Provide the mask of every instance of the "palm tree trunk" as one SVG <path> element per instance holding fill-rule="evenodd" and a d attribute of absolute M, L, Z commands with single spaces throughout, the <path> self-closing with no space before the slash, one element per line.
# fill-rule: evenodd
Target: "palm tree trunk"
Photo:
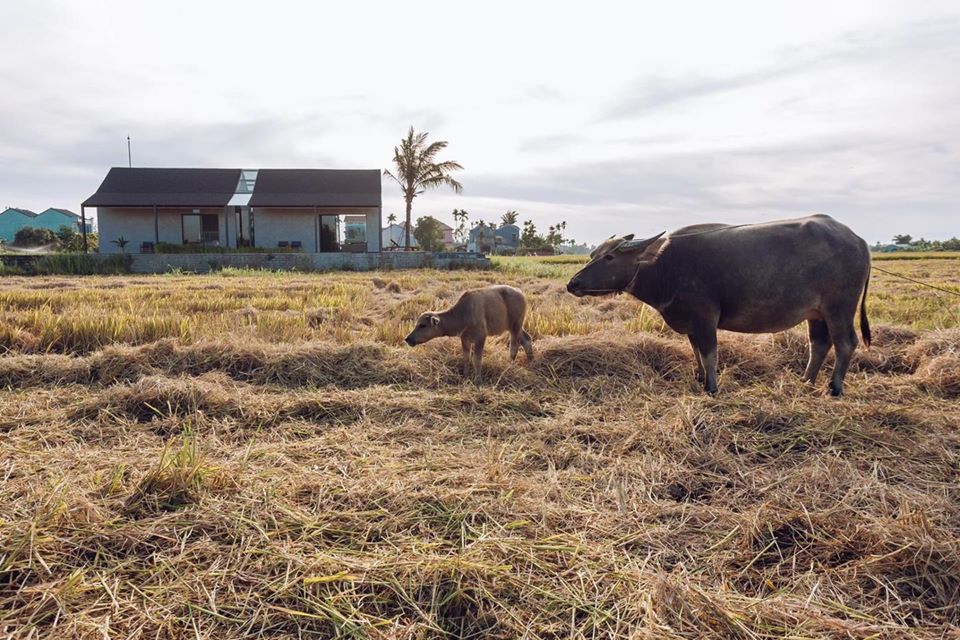
<path fill-rule="evenodd" d="M 411 223 L 412 203 L 412 199 L 406 199 L 406 214 L 405 237 L 405 250 L 408 251 L 411 249 Z"/>

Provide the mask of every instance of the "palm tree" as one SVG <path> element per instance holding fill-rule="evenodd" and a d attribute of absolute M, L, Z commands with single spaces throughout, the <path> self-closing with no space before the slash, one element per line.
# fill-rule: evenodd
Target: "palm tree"
<path fill-rule="evenodd" d="M 396 221 L 396 216 L 394 213 L 390 213 L 387 218 L 388 225 L 393 225 Z"/>
<path fill-rule="evenodd" d="M 501 226 L 510 225 L 515 225 L 518 220 L 518 212 L 515 210 L 510 210 L 501 215 Z"/>
<path fill-rule="evenodd" d="M 399 147 L 395 147 L 393 161 L 396 175 L 385 168 L 383 175 L 392 179 L 400 185 L 405 200 L 406 212 L 405 249 L 410 250 L 410 238 L 412 203 L 415 197 L 427 190 L 447 186 L 457 193 L 462 192 L 462 185 L 448 174 L 464 168 L 456 161 L 436 161 L 437 154 L 448 146 L 446 141 L 437 141 L 427 144 L 428 132 L 416 133 L 411 125 L 406 137 L 402 139 Z"/>
<path fill-rule="evenodd" d="M 466 244 L 468 238 L 468 234 L 466 228 L 467 219 L 470 217 L 466 210 L 458 209 L 453 209 L 453 215 L 456 226 L 457 224 L 455 232 L 457 241 L 462 244 Z"/>

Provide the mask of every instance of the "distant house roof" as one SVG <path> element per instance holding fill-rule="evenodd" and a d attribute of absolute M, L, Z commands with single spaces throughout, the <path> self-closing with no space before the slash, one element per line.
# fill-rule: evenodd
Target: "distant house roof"
<path fill-rule="evenodd" d="M 95 194 L 83 202 L 84 206 L 102 207 L 119 206 L 175 206 L 216 207 L 227 206 L 236 193 L 251 193 L 240 188 L 241 169 L 112 168 Z M 379 170 L 265 169 L 257 170 L 249 206 L 300 207 L 318 206 L 351 207 L 379 207 L 381 203 L 381 180 Z"/>
<path fill-rule="evenodd" d="M 80 216 L 78 214 L 71 211 L 67 209 L 59 208 L 55 208 L 51 207 L 40 213 L 38 216 L 46 214 L 51 212 L 56 213 L 79 220 Z"/>
<path fill-rule="evenodd" d="M 2 215 L 9 213 L 16 213 L 28 217 L 36 217 L 38 214 L 30 210 L 21 208 L 9 207 L 0 213 Z"/>
<path fill-rule="evenodd" d="M 116 206 L 226 206 L 237 189 L 241 169 L 184 169 L 162 168 L 111 168 L 97 192 L 83 202 L 83 206 L 105 207 Z"/>
<path fill-rule="evenodd" d="M 310 206 L 366 207 L 381 207 L 381 174 L 378 170 L 277 169 L 261 169 L 254 190 L 249 206 L 289 206 L 293 207 Z"/>

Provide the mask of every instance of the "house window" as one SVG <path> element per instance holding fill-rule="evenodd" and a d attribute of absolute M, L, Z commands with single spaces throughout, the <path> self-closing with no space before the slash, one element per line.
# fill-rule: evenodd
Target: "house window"
<path fill-rule="evenodd" d="M 183 244 L 189 244 L 214 245 L 219 243 L 219 222 L 218 215 L 214 214 L 186 214 L 182 216 L 182 230 Z"/>
<path fill-rule="evenodd" d="M 362 251 L 366 251 L 366 216 L 358 215 L 348 215 L 343 217 L 344 240 L 342 244 L 358 246 Z"/>
<path fill-rule="evenodd" d="M 252 194 L 254 190 L 258 174 L 258 170 L 248 170 L 246 169 L 241 171 L 241 173 L 236 190 L 236 194 Z"/>

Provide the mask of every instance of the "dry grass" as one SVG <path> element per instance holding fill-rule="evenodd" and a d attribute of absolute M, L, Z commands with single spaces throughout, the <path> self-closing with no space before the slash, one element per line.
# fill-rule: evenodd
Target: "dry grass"
<path fill-rule="evenodd" d="M 244 638 L 273 637 L 440 638 L 946 638 L 960 634 L 960 336 L 956 309 L 894 282 L 875 278 L 871 306 L 876 346 L 858 354 L 841 400 L 800 382 L 805 348 L 802 330 L 771 336 L 721 336 L 721 395 L 706 397 L 696 389 L 686 341 L 664 329 L 658 317 L 626 298 L 579 300 L 563 294 L 563 272 L 534 276 L 521 260 L 504 272 L 400 272 L 376 275 L 226 274 L 197 277 L 0 279 L 0 285 L 0 558 L 0 637 Z M 530 366 L 509 363 L 503 341 L 493 341 L 481 385 L 460 380 L 458 346 L 439 342 L 408 350 L 399 343 L 417 312 L 451 303 L 464 287 L 506 281 L 528 291 L 537 358 Z M 945 285 L 957 286 L 950 261 L 908 261 L 903 265 Z M 577 265 L 545 262 L 546 269 L 575 269 Z"/>

